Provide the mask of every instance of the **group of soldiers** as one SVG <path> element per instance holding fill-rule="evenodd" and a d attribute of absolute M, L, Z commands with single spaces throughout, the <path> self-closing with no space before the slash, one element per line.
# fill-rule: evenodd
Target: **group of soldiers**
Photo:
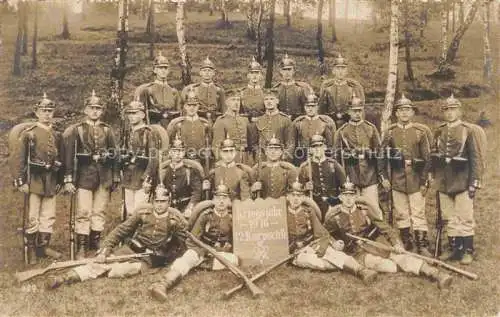
<path fill-rule="evenodd" d="M 452 277 L 403 251 L 415 249 L 418 254 L 431 257 L 425 211 L 425 196 L 431 184 L 435 182 L 449 244 L 441 258 L 467 264 L 473 262 L 474 238 L 473 198 L 480 185 L 482 166 L 478 141 L 470 124 L 461 120 L 461 102 L 452 96 L 443 101 L 444 121 L 433 134 L 427 126 L 413 121 L 415 106 L 404 94 L 395 104 L 396 122 L 380 135 L 375 125 L 365 120 L 365 105 L 363 88 L 358 82 L 346 76 L 347 62 L 341 55 L 333 61 L 333 79 L 324 80 L 318 97 L 309 85 L 294 79 L 296 62 L 285 54 L 279 65 L 282 80 L 271 89 L 261 88 L 262 66 L 253 59 L 248 66 L 248 86 L 228 93 L 214 82 L 216 67 L 207 56 L 200 68 L 201 82 L 189 85 L 180 92 L 168 84 L 169 60 L 158 54 L 153 65 L 155 80 L 136 88 L 134 100 L 123 109 L 128 128 L 118 141 L 111 126 L 101 121 L 104 108 L 102 100 L 94 93 L 84 101 L 84 120 L 69 127 L 61 134 L 51 127 L 55 103 L 45 96 L 36 104 L 34 111 L 38 121 L 20 132 L 15 186 L 29 198 L 29 209 L 25 231 L 28 263 L 35 263 L 38 257 L 50 256 L 49 244 L 56 215 L 55 196 L 61 188 L 75 197 L 75 250 L 77 260 L 96 254 L 97 261 L 50 279 L 49 288 L 102 276 L 123 277 L 140 273 L 148 266 L 162 266 L 173 261 L 162 280 L 151 287 L 152 296 L 160 300 L 167 300 L 167 291 L 193 268 L 199 266 L 215 270 L 225 267 L 186 236 L 188 231 L 236 265 L 239 259 L 232 252 L 232 201 L 286 197 L 288 233 L 291 253 L 300 250 L 292 263 L 297 266 L 321 270 L 346 270 L 370 284 L 379 272 L 395 272 L 399 269 L 435 279 L 440 287 L 448 287 Z M 124 220 L 101 242 L 110 194 L 122 184 Z M 146 249 L 155 252 L 148 260 L 109 264 L 105 261 L 110 255 L 144 252 Z M 391 193 L 395 229 L 387 223 L 388 216 L 379 208 L 379 186 Z M 393 252 L 381 252 L 356 241 L 350 235 L 384 241 Z M 165 127 L 166 137 L 158 134 L 158 126 Z"/>

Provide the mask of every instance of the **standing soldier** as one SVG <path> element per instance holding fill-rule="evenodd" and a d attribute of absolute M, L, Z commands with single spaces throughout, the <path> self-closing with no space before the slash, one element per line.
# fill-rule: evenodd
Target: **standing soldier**
<path fill-rule="evenodd" d="M 268 161 L 256 164 L 253 168 L 253 176 L 256 181 L 251 188 L 252 192 L 260 192 L 262 198 L 277 198 L 285 196 L 293 182 L 296 180 L 297 174 L 296 168 L 290 163 L 281 160 L 283 155 L 283 146 L 280 140 L 273 136 L 267 143 L 265 150 Z"/>
<path fill-rule="evenodd" d="M 57 288 L 63 285 L 67 285 L 94 279 L 105 276 L 109 278 L 124 278 L 140 274 L 150 267 L 161 267 L 171 262 L 185 250 L 185 243 L 187 222 L 184 220 L 177 209 L 170 207 L 170 199 L 168 191 L 162 187 L 158 187 L 152 204 L 145 205 L 141 208 L 131 217 L 111 231 L 103 242 L 103 247 L 99 251 L 95 261 L 72 269 L 68 273 L 50 278 L 46 285 L 49 290 Z M 133 255 L 137 253 L 144 253 L 150 251 L 153 255 L 144 257 L 142 261 L 130 261 L 118 263 L 106 263 L 106 258 L 113 254 L 119 256 Z M 122 242 L 123 246 L 118 247 Z"/>
<path fill-rule="evenodd" d="M 277 107 L 279 101 L 273 90 L 269 89 L 264 89 L 264 103 L 266 108 L 266 112 L 263 116 L 259 117 L 256 123 L 256 127 L 258 132 L 258 138 L 252 140 L 251 143 L 253 147 L 258 149 L 258 153 L 255 154 L 260 157 L 263 146 L 268 143 L 271 138 L 276 137 L 283 142 L 285 149 L 285 158 L 288 162 L 293 160 L 295 140 L 292 126 L 292 122 L 288 116 L 284 113 L 279 111 Z"/>
<path fill-rule="evenodd" d="M 306 184 L 306 189 L 312 192 L 313 199 L 319 207 L 322 213 L 322 219 L 330 207 L 339 203 L 337 197 L 340 195 L 340 189 L 346 180 L 345 170 L 335 159 L 327 157 L 325 153 L 327 149 L 326 141 L 323 136 L 316 134 L 310 139 L 310 161 L 302 163 L 299 169 L 299 181 Z"/>
<path fill-rule="evenodd" d="M 265 111 L 264 100 L 264 94 L 263 89 L 261 85 L 262 77 L 262 67 L 255 59 L 255 57 L 253 57 L 251 62 L 248 67 L 247 80 L 248 78 L 248 85 L 240 90 L 241 92 L 241 113 L 248 118 L 250 122 L 254 122 L 259 116 L 263 115 Z"/>
<path fill-rule="evenodd" d="M 296 64 L 294 60 L 290 58 L 286 53 L 280 63 L 280 74 L 283 80 L 277 84 L 272 88 L 278 91 L 279 105 L 279 110 L 290 116 L 292 120 L 304 113 L 304 106 L 306 102 L 306 96 L 313 92 L 313 89 L 307 83 L 294 80 L 296 68 Z"/>
<path fill-rule="evenodd" d="M 122 185 L 124 188 L 124 194 L 125 206 L 127 213 L 127 217 L 134 214 L 137 207 L 147 201 L 147 195 L 142 187 L 144 181 L 152 178 L 155 174 L 155 164 L 153 160 L 156 150 L 156 143 L 157 141 L 153 132 L 144 122 L 145 114 L 145 106 L 139 101 L 132 101 L 125 109 L 128 121 L 130 125 L 130 129 L 124 137 L 122 147 L 121 165 L 123 174 Z"/>
<path fill-rule="evenodd" d="M 340 155 L 341 161 L 346 171 L 347 175 L 356 186 L 361 196 L 375 206 L 379 205 L 378 189 L 377 185 L 380 180 L 383 187 L 387 192 L 390 188 L 390 184 L 385 175 L 384 161 L 379 159 L 380 141 L 379 133 L 374 125 L 363 119 L 364 113 L 364 106 L 362 100 L 358 98 L 353 98 L 348 111 L 350 120 L 337 130 L 334 137 L 334 148 L 337 155 Z M 378 217 L 383 218 L 381 213 Z"/>
<path fill-rule="evenodd" d="M 322 83 L 320 91 L 319 112 L 322 114 L 326 114 L 336 121 L 337 127 L 341 127 L 345 123 L 349 121 L 348 109 L 354 95 L 364 103 L 365 99 L 363 88 L 359 82 L 351 78 L 346 77 L 348 69 L 347 68 L 348 65 L 346 59 L 340 55 L 334 59 L 332 72 L 333 74 L 333 78 L 327 80 Z"/>
<path fill-rule="evenodd" d="M 378 272 L 366 268 L 360 264 L 353 257 L 342 252 L 344 246 L 343 241 L 331 241 L 329 234 L 318 218 L 317 214 L 312 206 L 304 202 L 305 197 L 302 185 L 298 182 L 294 182 L 291 187 L 290 191 L 287 195 L 287 219 L 288 235 L 290 243 L 290 253 L 294 252 L 298 249 L 304 248 L 293 261 L 293 264 L 299 267 L 325 271 L 334 271 L 340 269 L 351 273 L 358 277 L 366 284 L 372 283 L 376 278 Z M 311 244 L 314 239 L 315 243 Z"/>
<path fill-rule="evenodd" d="M 293 122 L 293 126 L 296 142 L 297 142 L 295 150 L 295 162 L 299 165 L 307 159 L 307 151 L 309 147 L 309 142 L 312 136 L 317 134 L 323 136 L 326 143 L 327 148 L 331 149 L 333 144 L 333 136 L 336 130 L 335 124 L 332 119 L 325 115 L 318 115 L 318 97 L 314 94 L 308 94 L 305 109 L 306 115 L 297 117 Z"/>
<path fill-rule="evenodd" d="M 238 266 L 238 257 L 233 254 L 232 214 L 231 213 L 231 201 L 229 197 L 229 189 L 221 183 L 217 188 L 211 205 L 201 212 L 195 222 L 191 232 L 194 236 L 204 243 L 213 248 L 222 256 L 234 264 Z M 187 251 L 170 266 L 162 281 L 152 285 L 151 289 L 151 293 L 154 298 L 160 301 L 167 301 L 167 292 L 173 287 L 196 266 L 202 266 L 211 270 L 221 270 L 225 268 L 218 260 L 211 256 L 203 249 L 197 246 L 189 239 L 186 240 Z"/>
<path fill-rule="evenodd" d="M 389 127 L 382 143 L 382 147 L 387 155 L 390 166 L 390 182 L 392 186 L 392 198 L 397 228 L 399 228 L 401 239 L 406 250 L 411 251 L 413 247 L 412 239 L 410 231 L 412 227 L 418 253 L 428 257 L 432 256 L 428 250 L 429 242 L 427 236 L 428 228 L 425 213 L 425 197 L 429 184 L 428 180 L 430 141 L 428 137 L 430 130 L 425 125 L 413 122 L 414 111 L 412 102 L 403 95 L 396 103 L 395 110 L 397 122 Z"/>
<path fill-rule="evenodd" d="M 36 264 L 38 257 L 57 257 L 61 255 L 48 247 L 50 242 L 56 215 L 56 195 L 62 183 L 62 139 L 61 134 L 52 128 L 52 121 L 56 104 L 45 95 L 35 106 L 34 111 L 38 121 L 24 130 L 19 137 L 19 155 L 15 158 L 17 178 L 13 181 L 17 189 L 26 195 L 28 203 L 24 211 L 27 222 L 23 224 L 25 237 L 27 244 L 28 252 L 26 260 L 29 264 Z"/>
<path fill-rule="evenodd" d="M 396 273 L 399 267 L 402 271 L 425 276 L 437 282 L 439 288 L 448 288 L 452 280 L 451 276 L 445 272 L 431 266 L 425 262 L 423 260 L 404 253 L 404 249 L 396 231 L 391 228 L 388 223 L 379 218 L 374 211 L 368 206 L 363 206 L 356 204 L 357 195 L 355 186 L 347 180 L 340 196 L 341 204 L 334 207 L 326 214 L 324 225 L 333 237 L 344 242 L 344 249 L 346 253 L 360 260 L 361 264 L 378 272 L 389 273 Z M 392 252 L 387 251 L 362 243 L 357 243 L 358 241 L 346 235 L 346 233 L 378 242 L 393 248 Z"/>
<path fill-rule="evenodd" d="M 77 250 L 76 257 L 80 259 L 86 256 L 86 251 L 99 249 L 101 233 L 104 229 L 106 216 L 105 211 L 110 198 L 110 192 L 114 191 L 120 181 L 118 161 L 116 158 L 119 151 L 111 127 L 100 120 L 103 113 L 103 107 L 101 99 L 92 90 L 92 95 L 86 99 L 84 112 L 87 118 L 82 122 L 68 127 L 64 133 L 65 157 L 65 173 L 64 180 L 65 191 L 76 195 L 76 222 L 75 226 Z M 77 165 L 73 164 L 75 155 L 77 160 Z M 76 179 L 72 176 L 75 171 Z"/>
<path fill-rule="evenodd" d="M 251 148 L 248 144 L 248 137 L 249 123 L 247 119 L 240 114 L 241 99 L 239 95 L 235 95 L 226 99 L 227 109 L 226 113 L 217 119 L 213 126 L 213 135 L 212 148 L 217 161 L 220 159 L 220 146 L 226 137 L 229 136 L 232 140 L 236 148 L 236 156 L 235 161 L 249 165 L 253 165 L 254 160 L 253 157 L 253 152 Z"/>
<path fill-rule="evenodd" d="M 251 168 L 245 165 L 234 162 L 237 154 L 234 140 L 228 138 L 219 144 L 221 160 L 215 163 L 215 168 L 210 171 L 208 178 L 209 179 L 204 181 L 204 189 L 212 188 L 220 184 L 225 184 L 228 188 L 231 201 L 235 199 L 244 200 L 250 198 L 250 179 Z"/>
<path fill-rule="evenodd" d="M 479 188 L 483 170 L 480 144 L 475 136 L 475 131 L 472 125 L 461 120 L 461 102 L 452 96 L 446 100 L 442 108 L 446 122 L 439 126 L 435 133 L 431 156 L 434 176 L 437 187 L 438 197 L 442 212 L 442 217 L 448 237 L 449 249 L 442 255 L 443 259 L 452 260 L 457 260 L 466 265 L 473 262 L 473 240 L 475 224 L 473 213 L 473 199 L 478 188 Z"/>
<path fill-rule="evenodd" d="M 155 78 L 153 82 L 143 84 L 136 88 L 134 97 L 145 105 L 147 117 L 145 122 L 152 123 L 161 122 L 164 127 L 180 112 L 181 108 L 179 91 L 168 84 L 167 79 L 169 72 L 169 62 L 167 58 L 162 56 L 160 52 L 154 60 L 153 67 L 153 71 Z"/>
<path fill-rule="evenodd" d="M 215 83 L 214 81 L 216 70 L 214 63 L 207 57 L 203 62 L 200 69 L 201 82 L 191 84 L 185 87 L 182 92 L 182 99 L 184 103 L 187 100 L 189 91 L 194 91 L 200 102 L 200 106 L 198 111 L 201 116 L 209 120 L 215 120 L 215 118 L 225 112 L 225 93 L 223 88 Z"/>
<path fill-rule="evenodd" d="M 210 125 L 206 118 L 199 117 L 198 112 L 200 102 L 196 94 L 192 91 L 189 91 L 184 104 L 184 110 L 186 115 L 171 121 L 167 129 L 168 134 L 170 139 L 180 136 L 187 150 L 187 158 L 189 159 L 198 160 L 204 163 L 210 159 L 211 133 Z M 203 166 L 208 170 L 210 166 Z"/>

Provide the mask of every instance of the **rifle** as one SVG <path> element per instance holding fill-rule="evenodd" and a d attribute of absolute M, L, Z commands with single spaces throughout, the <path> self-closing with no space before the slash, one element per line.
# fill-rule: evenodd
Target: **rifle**
<path fill-rule="evenodd" d="M 310 151 L 308 151 L 307 156 L 308 170 L 308 174 L 309 180 L 313 185 L 312 170 L 312 164 L 310 156 Z M 313 188 L 312 188 L 309 193 L 310 198 L 313 199 Z"/>
<path fill-rule="evenodd" d="M 275 269 L 291 260 L 306 249 L 306 247 L 307 247 L 321 240 L 321 238 L 313 241 L 307 245 L 297 250 L 290 255 L 280 260 L 274 264 L 262 271 L 254 275 L 249 279 L 253 282 L 254 282 L 260 279 Z M 223 294 L 223 299 L 228 299 L 236 292 L 242 289 L 245 285 L 246 284 L 242 283 L 237 286 L 227 291 Z"/>
<path fill-rule="evenodd" d="M 422 260 L 435 265 L 440 266 L 449 270 L 460 274 L 469 278 L 473 280 L 477 280 L 479 275 L 458 268 L 441 261 L 434 258 L 427 257 L 419 254 L 414 253 L 404 250 L 403 253 Z M 370 245 L 385 251 L 394 252 L 394 247 L 390 246 L 368 239 L 357 236 L 346 232 L 346 236 L 353 239 L 364 242 Z"/>
<path fill-rule="evenodd" d="M 29 192 L 24 194 L 23 212 L 22 217 L 22 224 L 23 246 L 23 259 L 25 264 L 27 265 L 29 264 L 28 251 L 28 241 L 26 235 L 26 222 L 28 221 L 29 205 Z M 30 187 L 31 179 L 31 153 L 32 147 L 34 144 L 33 137 L 30 133 L 28 136 L 27 151 L 27 156 L 26 179 L 26 183 Z"/>
<path fill-rule="evenodd" d="M 58 262 L 55 262 L 44 268 L 28 270 L 23 272 L 16 272 L 15 275 L 16 279 L 20 282 L 23 282 L 44 274 L 50 271 L 61 269 L 74 267 L 96 262 L 96 257 L 92 258 L 87 258 L 80 260 L 74 260 Z M 145 253 L 130 254 L 126 255 L 114 256 L 106 257 L 104 263 L 111 263 L 118 262 L 131 259 L 137 259 L 146 257 L 151 256 L 154 252 L 143 252 Z"/>
<path fill-rule="evenodd" d="M 120 152 L 120 166 L 123 173 L 123 168 L 127 162 L 124 161 L 129 159 L 128 147 L 129 139 L 129 132 L 127 128 L 126 119 L 125 115 L 123 113 L 121 123 L 121 134 L 122 142 L 121 146 L 122 150 Z M 122 204 L 121 208 L 122 210 L 121 221 L 124 222 L 127 218 L 128 213 L 126 203 L 125 187 L 122 186 L 121 194 L 122 200 Z"/>
<path fill-rule="evenodd" d="M 205 147 L 206 145 L 204 156 L 204 163 L 205 175 L 208 180 L 210 169 L 210 146 L 209 133 L 209 129 L 206 129 L 205 138 Z M 205 191 L 205 194 L 206 200 L 210 200 L 210 189 L 209 189 Z M 207 119 L 210 124 L 211 120 L 211 113 L 207 111 Z"/>
<path fill-rule="evenodd" d="M 188 230 L 186 233 L 188 238 L 190 238 L 194 243 L 196 245 L 211 254 L 216 259 L 232 272 L 233 274 L 242 279 L 247 287 L 251 292 L 253 297 L 261 296 L 264 292 L 249 279 L 239 268 L 222 256 L 214 249 L 204 243 L 198 239 L 191 233 Z"/>
<path fill-rule="evenodd" d="M 437 230 L 436 235 L 435 246 L 434 257 L 437 258 L 440 254 L 441 256 L 442 242 L 442 232 L 444 228 L 444 225 L 442 217 L 442 211 L 440 201 L 439 191 L 436 190 L 436 228 Z"/>
<path fill-rule="evenodd" d="M 260 182 L 261 182 L 261 177 L 262 159 L 262 150 L 260 137 L 259 136 L 258 154 L 257 173 L 257 181 Z M 260 198 L 261 196 L 261 190 L 258 190 L 256 194 L 256 198 Z"/>
<path fill-rule="evenodd" d="M 69 223 L 70 235 L 70 259 L 75 261 L 75 255 L 76 247 L 75 245 L 76 241 L 75 237 L 76 217 L 76 193 L 71 194 L 70 211 Z M 77 155 L 77 140 L 75 140 L 74 145 L 73 168 L 73 181 L 76 182 L 78 162 Z"/>

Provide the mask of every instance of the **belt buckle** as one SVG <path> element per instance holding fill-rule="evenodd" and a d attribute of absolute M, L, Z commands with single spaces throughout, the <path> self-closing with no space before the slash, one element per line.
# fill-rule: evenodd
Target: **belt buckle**
<path fill-rule="evenodd" d="M 365 158 L 365 154 L 363 153 L 359 154 L 358 155 L 358 159 L 360 160 L 364 160 Z"/>

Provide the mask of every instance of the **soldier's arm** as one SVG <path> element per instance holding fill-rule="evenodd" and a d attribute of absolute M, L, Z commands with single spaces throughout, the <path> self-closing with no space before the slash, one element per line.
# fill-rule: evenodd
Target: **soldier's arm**
<path fill-rule="evenodd" d="M 321 223 L 315 211 L 310 209 L 309 214 L 310 212 L 311 225 L 312 227 L 314 240 L 320 239 L 319 240 L 317 244 L 318 246 L 317 253 L 320 255 L 324 255 L 324 254 L 326 250 L 329 245 L 330 240 L 329 237 L 329 233 L 326 229 Z"/>
<path fill-rule="evenodd" d="M 213 133 L 212 148 L 217 162 L 220 158 L 219 149 L 219 147 L 221 143 L 225 138 L 226 130 L 225 132 L 224 124 L 221 117 L 219 117 L 215 122 L 212 129 Z M 233 137 L 235 136 L 230 136 Z"/>
<path fill-rule="evenodd" d="M 421 172 L 420 179 L 420 186 L 422 186 L 427 185 L 427 181 L 429 172 L 431 167 L 430 154 L 430 141 L 426 133 L 423 133 L 420 140 L 419 144 L 419 148 L 420 154 L 422 158 L 424 161 L 424 166 Z"/>
<path fill-rule="evenodd" d="M 201 201 L 202 193 L 202 181 L 201 176 L 197 170 L 193 168 L 190 168 L 191 175 L 190 176 L 190 184 L 192 192 L 189 204 L 195 205 L 199 202 Z"/>
<path fill-rule="evenodd" d="M 341 154 L 342 146 L 342 142 L 341 130 L 337 130 L 334 135 L 333 142 L 333 149 L 334 157 L 337 161 L 342 162 L 342 152 Z"/>
<path fill-rule="evenodd" d="M 285 147 L 285 153 L 286 151 L 288 157 L 287 158 L 288 161 L 293 161 L 294 155 L 294 151 L 296 142 L 295 133 L 291 122 L 288 118 L 288 120 L 284 120 L 285 124 L 284 125 L 285 143 L 284 141 Z"/>
<path fill-rule="evenodd" d="M 239 184 L 240 190 L 240 197 L 242 201 L 247 199 L 251 197 L 250 188 L 250 182 L 248 173 L 246 171 L 242 170 L 242 175 L 240 181 L 240 186 Z"/>
<path fill-rule="evenodd" d="M 396 229 L 392 228 L 385 220 L 372 218 L 370 216 L 370 219 L 375 226 L 379 229 L 380 233 L 381 234 L 387 239 L 392 246 L 399 245 L 397 244 L 402 245 L 401 241 L 399 237 L 399 234 Z M 371 207 L 367 207 L 365 208 L 369 208 Z"/>
<path fill-rule="evenodd" d="M 155 134 L 151 130 L 147 130 L 143 133 L 147 133 L 147 141 L 145 145 L 146 153 L 148 160 L 147 166 L 143 175 L 141 178 L 143 181 L 147 179 L 151 179 L 155 176 L 158 169 L 158 155 L 162 155 L 159 153 L 160 149 L 159 145 L 159 141 Z"/>
<path fill-rule="evenodd" d="M 386 166 L 386 160 L 382 157 L 382 153 L 383 149 L 381 145 L 380 135 L 376 128 L 374 126 L 373 128 L 373 132 L 371 140 L 371 147 L 373 151 L 376 151 L 377 155 L 376 154 L 377 160 L 377 172 L 380 180 L 387 179 L 388 179 L 387 171 Z"/>
<path fill-rule="evenodd" d="M 218 101 L 219 109 L 216 110 L 223 114 L 226 112 L 227 108 L 225 102 L 225 92 L 223 88 L 221 86 L 219 89 L 218 97 Z"/>
<path fill-rule="evenodd" d="M 208 214 L 204 213 L 202 213 L 198 218 L 195 223 L 192 229 L 191 228 L 191 232 L 194 236 L 200 240 L 204 232 L 204 229 L 207 223 L 208 219 Z M 204 257 L 206 251 L 199 247 L 195 244 L 189 239 L 186 240 L 186 245 L 189 249 L 193 249 L 200 257 Z"/>
<path fill-rule="evenodd" d="M 327 148 L 332 148 L 333 146 L 333 140 L 334 134 L 336 129 L 335 126 L 330 127 L 326 126 L 324 130 L 324 136 Z"/>
<path fill-rule="evenodd" d="M 19 150 L 17 158 L 14 160 L 15 164 L 15 169 L 17 176 L 15 181 L 17 185 L 19 185 L 27 183 L 28 157 L 29 138 L 27 133 L 22 133 L 22 134 L 19 140 Z"/>
<path fill-rule="evenodd" d="M 326 87 L 323 83 L 320 88 L 319 98 L 318 103 L 318 113 L 321 114 L 327 114 L 328 108 L 328 99 Z"/>
<path fill-rule="evenodd" d="M 474 137 L 470 129 L 467 138 L 466 145 L 470 167 L 469 177 L 468 184 L 470 187 L 479 188 L 481 185 L 481 178 L 483 170 L 482 161 L 481 153 L 479 147 L 478 143 Z"/>
<path fill-rule="evenodd" d="M 62 164 L 57 172 L 57 184 L 63 184 L 65 171 L 64 160 L 64 147 L 62 135 L 61 133 L 57 133 L 55 134 L 56 138 L 56 144 L 57 152 L 56 160 Z"/>
<path fill-rule="evenodd" d="M 108 134 L 107 138 L 108 138 L 107 144 L 109 148 L 109 150 L 114 151 L 114 154 L 112 168 L 113 182 L 120 182 L 120 170 L 118 156 L 119 151 L 119 147 L 113 132 L 111 128 L 108 129 Z"/>
<path fill-rule="evenodd" d="M 173 99 L 174 109 L 180 112 L 182 116 L 182 111 L 181 99 L 179 91 L 177 89 L 173 88 Z"/>
<path fill-rule="evenodd" d="M 126 237 L 132 237 L 135 232 L 139 226 L 142 222 L 142 219 L 139 213 L 137 213 L 113 229 L 106 237 L 103 243 L 102 248 L 107 248 L 105 249 L 111 250 L 121 242 L 123 242 Z"/>
<path fill-rule="evenodd" d="M 72 131 L 65 132 L 63 139 L 63 148 L 64 148 L 63 152 L 64 154 L 63 161 L 65 173 L 64 178 L 64 183 L 74 183 L 77 181 L 73 177 L 74 171 L 77 166 L 74 166 L 74 156 L 76 155 L 75 150 L 75 143 L 78 143 L 78 138 L 77 127 L 74 127 Z M 78 151 L 78 144 L 76 149 Z"/>
<path fill-rule="evenodd" d="M 343 185 L 346 181 L 346 172 L 344 168 L 339 163 L 335 161 L 334 164 L 335 174 L 338 181 L 338 184 L 340 184 L 340 186 L 344 186 Z"/>
<path fill-rule="evenodd" d="M 309 179 L 309 167 L 306 162 L 306 164 L 301 165 L 298 170 L 298 178 L 300 183 L 302 183 L 302 184 L 312 180 Z"/>

